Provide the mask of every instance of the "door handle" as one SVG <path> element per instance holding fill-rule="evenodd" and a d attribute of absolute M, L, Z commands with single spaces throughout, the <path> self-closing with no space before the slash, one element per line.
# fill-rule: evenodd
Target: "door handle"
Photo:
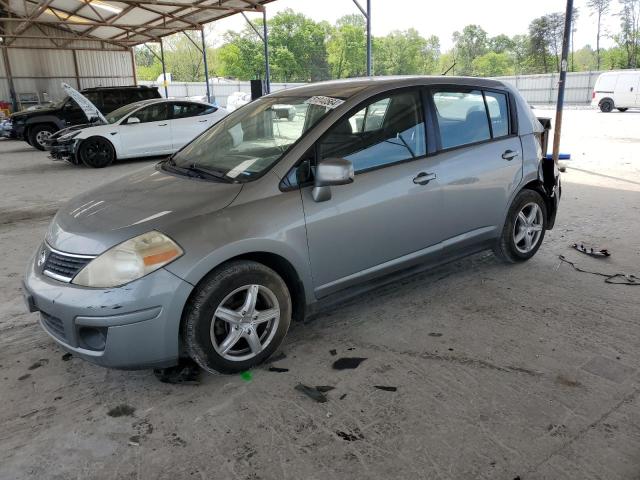
<path fill-rule="evenodd" d="M 200 120 L 197 122 L 202 123 L 207 122 L 207 121 L 205 118 L 204 120 Z"/>
<path fill-rule="evenodd" d="M 501 157 L 506 160 L 509 161 L 510 161 L 519 156 L 519 152 L 510 150 L 506 150 L 502 155 Z"/>
<path fill-rule="evenodd" d="M 413 178 L 413 183 L 419 185 L 426 185 L 432 180 L 436 179 L 437 175 L 434 173 L 420 172 L 417 176 Z"/>
<path fill-rule="evenodd" d="M 168 124 L 164 123 L 166 124 L 160 124 L 157 126 L 165 126 Z"/>

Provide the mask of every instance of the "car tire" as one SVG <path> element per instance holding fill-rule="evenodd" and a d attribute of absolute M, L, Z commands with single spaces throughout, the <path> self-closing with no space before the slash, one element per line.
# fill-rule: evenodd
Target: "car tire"
<path fill-rule="evenodd" d="M 115 151 L 112 144 L 107 140 L 101 137 L 90 137 L 89 139 L 83 140 L 79 147 L 78 154 L 82 163 L 88 167 L 97 168 L 103 168 L 109 166 L 115 159 Z"/>
<path fill-rule="evenodd" d="M 494 249 L 496 256 L 507 263 L 516 263 L 525 261 L 534 256 L 543 241 L 547 225 L 547 211 L 545 203 L 541 195 L 534 190 L 524 189 L 518 193 L 509 209 L 501 235 Z"/>
<path fill-rule="evenodd" d="M 612 100 L 608 99 L 601 101 L 599 106 L 602 113 L 609 113 L 613 110 L 614 106 L 614 104 Z"/>
<path fill-rule="evenodd" d="M 292 305 L 290 294 L 286 284 L 276 272 L 262 264 L 252 261 L 232 261 L 209 274 L 197 287 L 184 310 L 182 322 L 182 338 L 189 356 L 208 372 L 230 374 L 245 371 L 261 363 L 277 350 L 285 336 L 291 323 Z"/>
<path fill-rule="evenodd" d="M 39 150 L 44 151 L 45 149 L 45 145 L 44 141 L 57 131 L 55 127 L 45 124 L 40 125 L 36 125 L 30 128 L 28 132 L 28 143 L 35 148 Z"/>
<path fill-rule="evenodd" d="M 621 112 L 625 112 L 629 109 L 625 107 L 626 108 L 618 108 L 616 109 Z"/>

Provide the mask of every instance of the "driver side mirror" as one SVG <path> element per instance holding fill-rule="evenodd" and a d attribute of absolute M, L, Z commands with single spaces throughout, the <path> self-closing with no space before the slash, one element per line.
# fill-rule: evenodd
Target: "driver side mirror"
<path fill-rule="evenodd" d="M 140 119 L 137 117 L 129 117 L 126 122 L 128 125 L 131 124 L 137 124 L 141 123 Z"/>
<path fill-rule="evenodd" d="M 351 184 L 354 180 L 354 170 L 352 162 L 346 159 L 340 158 L 329 158 L 319 162 L 316 169 L 315 176 L 314 187 L 312 191 L 312 196 L 315 202 L 323 202 L 331 199 L 331 193 L 330 186 Z"/>

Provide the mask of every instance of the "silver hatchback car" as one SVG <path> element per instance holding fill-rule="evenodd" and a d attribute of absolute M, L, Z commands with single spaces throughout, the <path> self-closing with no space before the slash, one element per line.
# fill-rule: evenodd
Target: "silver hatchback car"
<path fill-rule="evenodd" d="M 555 219 L 560 193 L 559 174 L 552 161 L 545 159 L 546 131 L 515 88 L 494 80 L 446 77 L 399 77 L 359 79 L 312 84 L 268 95 L 241 108 L 220 121 L 167 160 L 77 197 L 57 213 L 42 244 L 27 267 L 24 289 L 29 309 L 40 312 L 41 327 L 63 348 L 93 363 L 116 368 L 168 367 L 189 356 L 206 370 L 227 373 L 243 371 L 265 360 L 281 344 L 293 319 L 300 319 L 322 306 L 411 269 L 429 267 L 489 248 L 507 262 L 521 262 L 533 257 Z M 286 118 L 276 113 L 284 105 L 296 114 Z"/>

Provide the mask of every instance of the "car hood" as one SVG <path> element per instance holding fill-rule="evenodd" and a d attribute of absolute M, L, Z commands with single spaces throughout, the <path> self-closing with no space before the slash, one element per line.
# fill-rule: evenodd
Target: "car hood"
<path fill-rule="evenodd" d="M 52 108 L 46 107 L 48 108 L 41 108 L 33 110 L 28 110 L 14 113 L 10 115 L 10 119 L 14 122 L 27 119 L 34 116 L 46 115 L 47 114 L 60 112 L 60 108 Z"/>
<path fill-rule="evenodd" d="M 66 128 L 60 130 L 54 133 L 50 138 L 50 140 L 54 140 L 72 132 L 98 126 L 104 125 L 101 120 L 97 120 L 92 123 L 87 123 L 70 126 Z"/>
<path fill-rule="evenodd" d="M 52 222 L 46 236 L 46 241 L 51 247 L 64 252 L 92 255 L 100 254 L 111 247 L 133 237 L 152 230 L 165 231 L 174 223 L 188 218 L 215 212 L 228 206 L 242 190 L 242 184 L 217 183 L 168 174 L 154 166 L 145 168 L 137 172 L 76 197 L 59 210 Z"/>

